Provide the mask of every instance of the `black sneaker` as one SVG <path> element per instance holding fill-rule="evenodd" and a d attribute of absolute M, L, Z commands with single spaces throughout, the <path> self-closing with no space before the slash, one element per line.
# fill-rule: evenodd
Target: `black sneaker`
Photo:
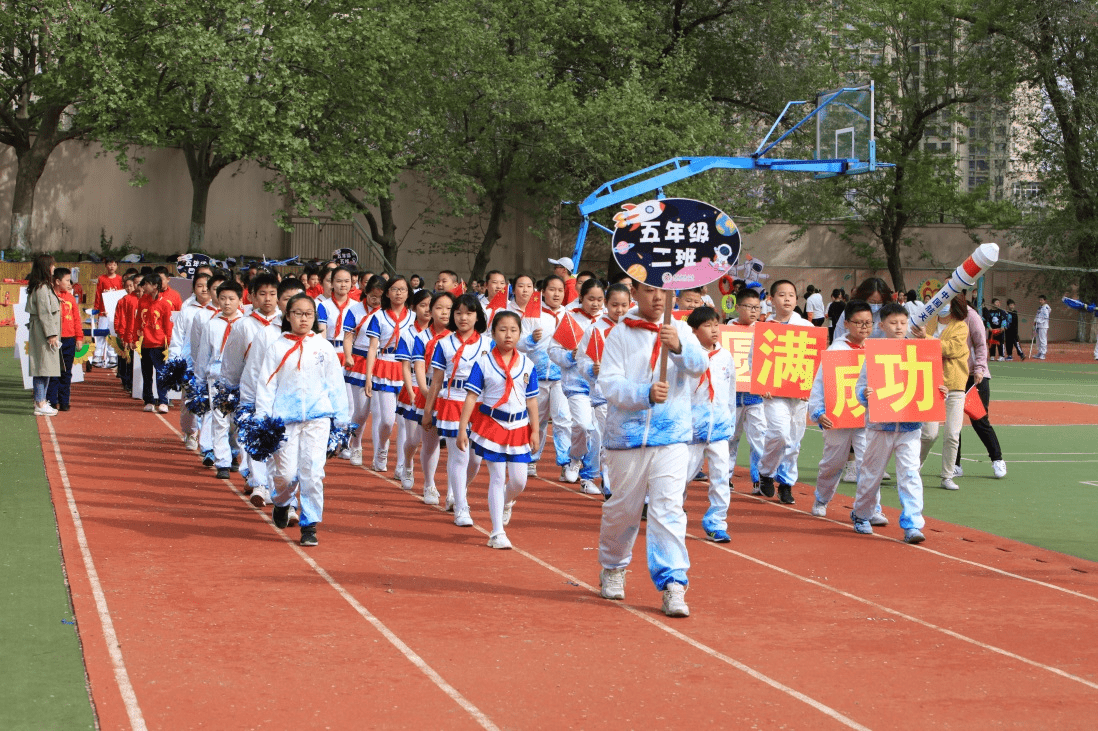
<path fill-rule="evenodd" d="M 307 527 L 302 527 L 301 532 L 300 545 L 305 546 L 314 546 L 318 545 L 315 526 L 311 526 Z"/>
<path fill-rule="evenodd" d="M 234 462 L 233 462 L 229 468 L 230 472 L 236 473 L 240 472 L 238 463 Z"/>
<path fill-rule="evenodd" d="M 647 503 L 643 505 L 641 519 L 643 521 L 647 521 L 648 508 L 648 504 Z"/>
<path fill-rule="evenodd" d="M 208 453 L 204 458 L 202 464 L 207 467 L 212 467 L 215 461 L 212 455 Z"/>
<path fill-rule="evenodd" d="M 759 487 L 761 494 L 768 498 L 775 496 L 775 485 L 773 477 L 764 476 L 760 475 Z"/>
<path fill-rule="evenodd" d="M 778 483 L 778 490 L 780 498 L 780 502 L 784 504 L 793 504 L 796 503 L 792 494 L 791 486 L 783 483 Z"/>
<path fill-rule="evenodd" d="M 67 403 L 64 404 L 60 404 L 58 407 L 58 410 L 64 412 L 70 411 L 71 406 Z"/>
<path fill-rule="evenodd" d="M 290 507 L 288 505 L 283 507 L 275 506 L 273 507 L 272 518 L 276 527 L 280 529 L 285 529 L 288 524 L 289 511 Z"/>
<path fill-rule="evenodd" d="M 216 475 L 216 479 L 222 479 L 226 480 L 230 479 L 230 472 L 229 468 L 222 467 L 217 469 Z"/>

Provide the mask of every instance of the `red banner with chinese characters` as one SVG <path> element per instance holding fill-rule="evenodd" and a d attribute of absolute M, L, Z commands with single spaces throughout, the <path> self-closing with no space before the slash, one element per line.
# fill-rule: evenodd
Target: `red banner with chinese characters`
<path fill-rule="evenodd" d="M 870 419 L 879 423 L 941 421 L 945 420 L 945 402 L 938 388 L 944 383 L 942 367 L 941 344 L 935 339 L 894 340 L 890 339 L 868 339 L 866 343 L 867 371 L 868 386 L 874 391 L 868 399 Z"/>
<path fill-rule="evenodd" d="M 736 370 L 736 378 L 735 391 L 740 392 L 750 392 L 751 379 L 750 362 L 753 329 L 749 326 L 737 325 L 721 325 L 720 330 L 721 346 L 731 354 Z"/>
<path fill-rule="evenodd" d="M 821 355 L 827 348 L 827 329 L 822 327 L 807 327 L 768 322 L 756 322 L 754 330 L 751 382 L 751 393 L 762 395 L 769 393 L 773 397 L 807 398 L 810 394 L 815 372 L 819 365 Z"/>
<path fill-rule="evenodd" d="M 858 401 L 855 389 L 865 357 L 864 350 L 828 350 L 823 353 L 821 361 L 825 415 L 830 419 L 833 428 L 861 428 L 865 426 L 866 408 Z"/>

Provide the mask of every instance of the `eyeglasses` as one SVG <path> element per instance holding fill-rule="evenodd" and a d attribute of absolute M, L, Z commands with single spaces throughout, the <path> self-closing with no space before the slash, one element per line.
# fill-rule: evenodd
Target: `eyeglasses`
<path fill-rule="evenodd" d="M 311 311 L 301 311 L 295 310 L 288 313 L 290 316 L 302 318 L 307 317 L 313 317 L 315 314 Z"/>
<path fill-rule="evenodd" d="M 874 324 L 872 320 L 866 321 L 854 321 L 846 321 L 852 326 L 857 327 L 863 329 L 871 329 Z"/>
<path fill-rule="evenodd" d="M 761 305 L 756 305 L 752 306 L 746 305 L 739 305 L 738 308 L 747 311 L 752 312 L 761 310 Z"/>

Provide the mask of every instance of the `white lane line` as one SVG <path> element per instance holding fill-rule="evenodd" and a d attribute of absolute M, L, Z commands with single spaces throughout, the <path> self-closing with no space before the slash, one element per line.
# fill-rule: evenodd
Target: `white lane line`
<path fill-rule="evenodd" d="M 82 524 L 82 520 L 76 503 L 59 443 L 51 419 L 47 417 L 45 422 L 49 431 L 54 453 L 81 555 L 83 560 L 116 680 L 132 730 L 143 731 L 147 729 L 136 695 L 128 674 L 118 639 Z"/>
<path fill-rule="evenodd" d="M 868 727 L 862 725 L 838 711 L 688 636 L 671 627 L 665 623 L 621 602 L 609 602 L 710 656 L 806 704 L 848 728 L 869 731 Z M 524 550 L 512 547 L 512 550 L 548 570 L 564 578 L 571 583 L 599 596 L 598 589 L 567 572 L 552 565 Z M 363 470 L 395 486 L 404 493 L 421 502 L 423 498 L 416 493 L 401 488 L 400 483 L 363 465 Z M 490 532 L 475 524 L 474 529 L 489 537 Z M 445 505 L 432 506 L 445 514 Z M 560 486 L 554 483 L 538 477 L 551 485 Z"/>
<path fill-rule="evenodd" d="M 927 628 L 981 648 L 1047 671 L 1098 690 L 1098 684 L 1054 667 L 1032 660 L 1009 651 L 966 636 L 944 627 L 928 622 L 829 585 L 734 550 L 722 544 L 713 543 L 689 532 L 686 536 L 716 549 L 721 550 L 761 566 L 864 604 Z M 556 482 L 539 477 L 542 481 L 577 495 L 592 498 L 597 497 L 584 494 Z M 786 508 L 795 512 L 801 512 L 783 505 Z M 832 522 L 839 522 L 829 519 L 823 518 Z"/>
<path fill-rule="evenodd" d="M 468 713 L 482 728 L 492 731 L 500 731 L 488 716 L 451 685 L 419 655 L 374 615 L 329 574 L 288 535 L 274 525 L 272 518 L 263 511 L 252 506 L 249 499 L 229 481 L 228 486 L 247 506 L 260 515 L 263 520 L 280 535 L 282 539 L 362 617 L 368 622 L 411 663 L 431 680 L 434 684 Z M 184 435 L 158 413 L 158 417 L 180 440 Z"/>

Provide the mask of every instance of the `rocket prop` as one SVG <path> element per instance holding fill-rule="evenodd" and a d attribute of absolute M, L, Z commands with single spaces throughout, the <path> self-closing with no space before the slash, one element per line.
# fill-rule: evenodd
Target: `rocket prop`
<path fill-rule="evenodd" d="M 960 295 L 961 290 L 974 287 L 978 279 L 998 261 L 999 247 L 994 243 L 986 243 L 978 247 L 968 259 L 955 269 L 950 278 L 934 296 L 929 299 L 924 308 L 913 317 L 913 324 L 921 327 L 925 326 L 926 322 L 944 308 L 954 296 Z"/>
<path fill-rule="evenodd" d="M 671 317 L 671 295 L 674 290 L 701 287 L 716 281 L 729 272 L 737 262 L 741 249 L 741 237 L 737 226 L 727 214 L 708 203 L 682 198 L 667 198 L 635 204 L 623 204 L 623 211 L 614 216 L 615 226 L 611 249 L 616 262 L 627 275 L 637 282 L 665 290 L 666 294 L 663 322 L 669 325 Z M 666 381 L 667 349 L 663 347 L 660 364 L 660 381 Z"/>
<path fill-rule="evenodd" d="M 1098 309 L 1098 305 L 1092 303 L 1088 305 L 1079 300 L 1064 296 L 1061 301 L 1068 307 L 1079 310 L 1093 313 Z"/>

